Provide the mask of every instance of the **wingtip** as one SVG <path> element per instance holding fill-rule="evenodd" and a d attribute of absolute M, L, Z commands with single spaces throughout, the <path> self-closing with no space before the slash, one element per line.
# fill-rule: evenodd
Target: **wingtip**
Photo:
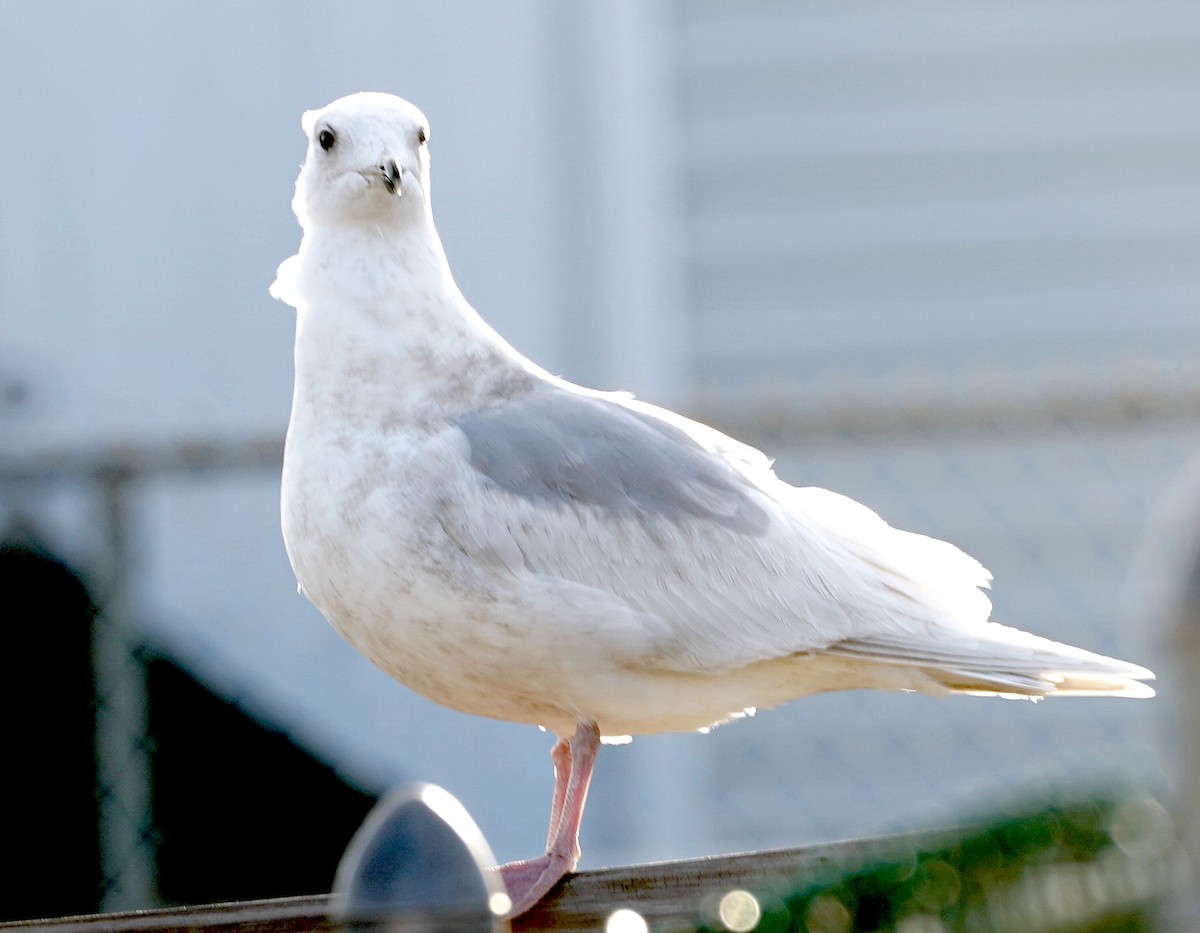
<path fill-rule="evenodd" d="M 1057 684 L 1049 694 L 1067 696 L 1110 696 L 1135 699 L 1144 699 L 1154 697 L 1157 692 L 1144 681 L 1154 679 L 1154 674 L 1147 669 L 1131 665 L 1128 669 L 1112 674 L 1107 673 L 1099 674 L 1087 672 L 1057 672 L 1050 678 Z"/>

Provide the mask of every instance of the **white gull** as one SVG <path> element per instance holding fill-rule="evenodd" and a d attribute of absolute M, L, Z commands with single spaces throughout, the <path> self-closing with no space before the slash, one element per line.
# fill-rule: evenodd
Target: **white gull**
<path fill-rule="evenodd" d="M 289 556 L 302 590 L 344 637 L 389 675 L 440 704 L 482 716 L 540 725 L 555 733 L 555 786 L 546 854 L 500 867 L 517 914 L 535 904 L 579 860 L 578 832 L 599 742 L 631 735 L 700 729 L 816 692 L 860 688 L 1027 697 L 1062 695 L 1151 696 L 1149 670 L 990 622 L 989 574 L 978 562 L 947 542 L 894 529 L 868 508 L 822 488 L 796 488 L 776 478 L 765 455 L 697 422 L 624 395 L 587 390 L 554 377 L 517 353 L 467 303 L 453 280 L 431 213 L 428 121 L 416 107 L 392 95 L 362 92 L 303 115 L 309 146 L 292 205 L 304 232 L 298 255 L 283 262 L 271 292 L 297 309 L 295 389 L 282 478 L 282 527 Z"/>

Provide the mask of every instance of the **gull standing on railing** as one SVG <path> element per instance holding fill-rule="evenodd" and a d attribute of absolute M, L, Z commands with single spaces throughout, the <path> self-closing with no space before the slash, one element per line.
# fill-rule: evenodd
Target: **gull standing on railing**
<path fill-rule="evenodd" d="M 456 287 L 434 224 L 430 199 L 429 125 L 417 107 L 391 95 L 363 92 L 303 115 L 309 145 L 292 204 L 304 232 L 298 254 L 282 263 L 271 293 L 296 307 L 295 390 L 283 471 L 282 524 L 289 557 L 303 591 L 342 635 L 392 677 L 436 702 L 476 715 L 540 725 L 559 736 L 552 753 L 556 776 L 547 852 L 500 868 L 517 914 L 531 907 L 578 861 L 579 820 L 601 738 L 699 729 L 813 693 L 858 688 L 1039 698 L 1056 694 L 1149 696 L 1149 670 L 989 622 L 988 572 L 951 544 L 892 528 L 866 507 L 827 490 L 794 487 L 776 478 L 763 454 L 703 425 L 624 395 L 587 390 L 552 376 L 516 352 L 478 316 Z M 519 211 L 518 164 L 497 169 Z"/>

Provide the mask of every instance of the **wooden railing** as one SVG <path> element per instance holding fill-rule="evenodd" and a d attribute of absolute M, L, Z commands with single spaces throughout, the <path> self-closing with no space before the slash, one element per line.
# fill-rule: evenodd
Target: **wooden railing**
<path fill-rule="evenodd" d="M 544 902 L 512 923 L 513 933 L 540 931 L 577 933 L 603 931 L 606 919 L 617 909 L 632 909 L 641 915 L 654 932 L 695 930 L 712 898 L 735 889 L 761 890 L 776 888 L 834 865 L 863 861 L 879 853 L 885 840 L 877 840 L 621 867 L 583 872 L 568 877 Z M 1 933 L 213 933 L 320 933 L 337 929 L 328 914 L 329 895 L 319 895 L 201 906 L 0 924 Z"/>
<path fill-rule="evenodd" d="M 1179 875 L 1179 851 L 1154 808 L 1064 811 L 1054 807 L 1030 817 L 1000 819 L 984 827 L 929 832 L 842 843 L 595 870 L 569 876 L 538 906 L 512 923 L 512 933 L 605 931 L 608 918 L 621 909 L 638 913 L 651 933 L 685 933 L 755 929 L 720 916 L 721 900 L 735 895 L 764 910 L 784 911 L 763 928 L 839 930 L 877 929 L 882 918 L 887 929 L 951 930 L 984 928 L 1000 933 L 1058 933 L 1184 929 L 1177 922 L 1155 922 Z M 0 924 L 0 933 L 321 933 L 338 930 L 330 915 L 330 895 L 318 895 Z M 1107 844 L 1096 821 L 1114 816 L 1134 825 L 1119 827 L 1120 843 Z"/>

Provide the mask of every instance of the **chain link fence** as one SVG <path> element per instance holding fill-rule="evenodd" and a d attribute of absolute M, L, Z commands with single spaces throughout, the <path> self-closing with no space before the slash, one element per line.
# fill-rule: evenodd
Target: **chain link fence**
<path fill-rule="evenodd" d="M 1167 385 L 1048 399 L 992 396 L 940 402 L 907 398 L 797 410 L 759 398 L 743 405 L 700 404 L 698 414 L 776 455 L 779 475 L 796 484 L 825 486 L 864 501 L 895 525 L 953 540 L 994 572 L 995 619 L 1159 669 L 1161 698 L 1150 702 L 1080 700 L 1027 703 L 859 693 L 817 696 L 687 742 L 687 766 L 658 759 L 662 772 L 686 770 L 685 808 L 700 807 L 689 842 L 709 852 L 826 841 L 957 819 L 975 802 L 1042 788 L 1133 780 L 1169 793 L 1177 766 L 1168 732 L 1181 721 L 1172 705 L 1171 670 L 1164 666 L 1175 624 L 1148 595 L 1136 569 L 1166 492 L 1194 459 L 1200 434 L 1200 391 Z M 144 649 L 154 621 L 138 617 L 139 574 L 152 559 L 156 536 L 144 513 L 148 487 L 159 494 L 249 480 L 255 497 L 274 495 L 281 448 L 276 439 L 51 456 L 0 462 L 0 519 L 44 533 L 47 549 L 70 538 L 70 528 L 87 529 L 61 559 L 83 572 L 99 610 L 92 632 L 101 866 L 99 907 L 112 910 L 154 904 L 159 834 L 154 819 Z M 599 777 L 588 828 L 601 849 L 621 854 L 619 822 L 624 818 L 656 822 L 645 801 L 668 799 L 645 789 L 655 772 L 616 752 L 608 778 Z M 221 590 L 225 580 L 186 581 L 186 587 Z M 649 740 L 634 744 L 638 754 L 656 754 Z"/>
<path fill-rule="evenodd" d="M 1198 400 L 1193 390 L 1173 384 L 1147 386 L 1140 381 L 1095 392 L 1032 396 L 1015 385 L 1007 391 L 933 402 L 904 394 L 869 405 L 767 415 L 757 441 L 777 455 L 776 472 L 795 484 L 834 488 L 871 506 L 893 525 L 951 540 L 993 571 L 993 619 L 1063 641 L 1144 664 L 1158 671 L 1160 697 L 1154 701 L 1062 700 L 1034 704 L 971 698 L 939 699 L 878 693 L 816 696 L 743 727 L 718 731 L 715 786 L 722 790 L 715 816 L 729 840 L 779 846 L 798 839 L 832 839 L 959 818 L 978 801 L 1058 786 L 1141 780 L 1160 788 L 1178 763 L 1169 760 L 1172 672 L 1167 662 L 1178 619 L 1164 617 L 1163 592 L 1183 592 L 1185 580 L 1155 579 L 1154 536 L 1180 517 L 1162 513 L 1167 495 L 1197 455 Z M 1172 573 L 1188 573 L 1189 557 L 1179 554 Z"/>

